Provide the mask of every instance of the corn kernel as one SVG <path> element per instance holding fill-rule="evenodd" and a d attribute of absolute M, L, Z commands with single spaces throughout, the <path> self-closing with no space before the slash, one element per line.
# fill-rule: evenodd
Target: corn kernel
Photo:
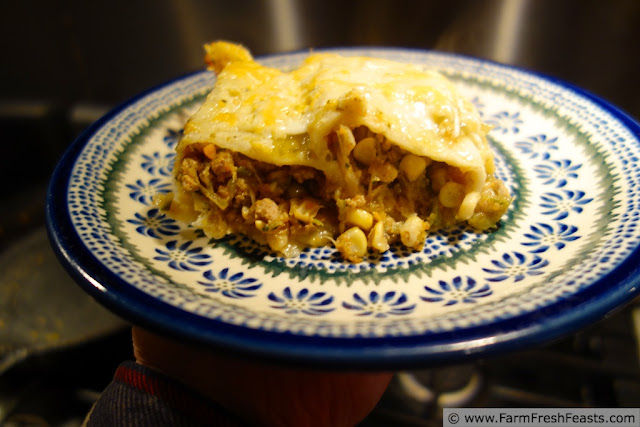
<path fill-rule="evenodd" d="M 438 197 L 441 204 L 448 208 L 454 208 L 460 206 L 465 196 L 464 186 L 458 183 L 454 182 L 447 182 L 441 189 Z"/>
<path fill-rule="evenodd" d="M 370 230 L 373 224 L 373 216 L 367 211 L 363 209 L 351 209 L 346 213 L 345 223 L 350 226 L 355 226 L 360 228 L 365 232 Z"/>
<path fill-rule="evenodd" d="M 415 213 L 406 219 L 400 228 L 400 234 L 402 243 L 408 247 L 418 249 L 423 246 L 426 235 L 426 229 L 424 221 L 422 221 Z"/>
<path fill-rule="evenodd" d="M 381 253 L 387 251 L 390 247 L 386 236 L 384 230 L 384 226 L 383 222 L 377 222 L 370 232 L 368 238 L 369 245 L 374 249 Z"/>
<path fill-rule="evenodd" d="M 341 234 L 336 240 L 335 247 L 342 255 L 346 259 L 352 262 L 360 262 L 367 251 L 367 239 L 363 231 L 357 227 L 352 227 Z"/>
<path fill-rule="evenodd" d="M 413 154 L 406 154 L 402 159 L 399 166 L 401 171 L 404 173 L 408 181 L 413 182 L 423 173 L 427 166 L 429 162 L 425 158 L 417 156 Z"/>
<path fill-rule="evenodd" d="M 374 138 L 370 137 L 363 139 L 357 143 L 353 151 L 353 155 L 356 160 L 366 165 L 370 165 L 375 160 L 376 156 L 376 144 Z"/>

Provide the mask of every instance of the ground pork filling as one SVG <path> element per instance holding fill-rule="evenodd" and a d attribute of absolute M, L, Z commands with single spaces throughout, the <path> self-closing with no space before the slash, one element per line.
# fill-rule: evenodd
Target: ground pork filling
<path fill-rule="evenodd" d="M 189 145 L 177 167 L 176 177 L 183 192 L 189 195 L 199 219 L 193 224 L 201 228 L 212 238 L 219 239 L 231 233 L 242 233 L 288 257 L 295 256 L 306 247 L 322 246 L 332 242 L 344 258 L 352 262 L 360 262 L 370 249 L 380 252 L 388 250 L 392 242 L 401 241 L 406 247 L 418 250 L 423 246 L 428 229 L 452 226 L 457 222 L 455 216 L 464 197 L 464 174 L 457 168 L 403 151 L 379 134 L 374 134 L 363 126 L 353 129 L 341 126 L 328 139 L 329 147 L 339 166 L 339 176 L 331 180 L 321 171 L 305 166 L 274 166 L 207 143 Z M 484 187 L 481 198 L 473 215 L 467 222 L 476 229 L 483 230 L 495 226 L 508 207 L 511 199 L 504 183 L 490 176 Z"/>

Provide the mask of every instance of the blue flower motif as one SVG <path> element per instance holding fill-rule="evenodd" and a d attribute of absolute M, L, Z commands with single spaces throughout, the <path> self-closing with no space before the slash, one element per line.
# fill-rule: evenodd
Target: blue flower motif
<path fill-rule="evenodd" d="M 449 283 L 442 280 L 438 282 L 439 289 L 433 287 L 425 286 L 425 289 L 430 295 L 419 297 L 426 302 L 440 302 L 444 301 L 446 306 L 454 305 L 460 302 L 465 303 L 475 303 L 478 298 L 486 297 L 492 294 L 490 287 L 486 284 L 479 288 L 475 279 L 466 276 L 466 280 L 459 276 L 457 276 Z"/>
<path fill-rule="evenodd" d="M 498 282 L 513 278 L 515 282 L 519 282 L 527 276 L 534 276 L 544 274 L 543 268 L 549 265 L 548 261 L 535 254 L 530 260 L 523 254 L 516 252 L 510 253 L 504 253 L 501 260 L 492 260 L 491 262 L 495 268 L 483 268 L 484 271 L 495 276 L 486 279 L 491 282 Z"/>
<path fill-rule="evenodd" d="M 511 113 L 504 111 L 495 114 L 486 120 L 486 124 L 487 123 L 493 126 L 492 132 L 495 133 L 507 134 L 508 133 L 517 133 L 520 131 L 519 126 L 525 122 L 520 118 L 520 112 Z"/>
<path fill-rule="evenodd" d="M 363 298 L 357 293 L 353 294 L 354 303 L 343 302 L 343 307 L 352 310 L 360 311 L 357 316 L 372 316 L 380 318 L 390 315 L 405 315 L 415 310 L 416 304 L 408 304 L 408 299 L 405 293 L 390 291 L 381 296 L 375 291 L 371 291 L 367 298 Z"/>
<path fill-rule="evenodd" d="M 146 183 L 139 179 L 133 184 L 126 184 L 126 187 L 132 190 L 129 197 L 145 205 L 151 205 L 154 195 L 161 193 L 168 193 L 171 189 L 171 183 L 163 179 L 155 178 Z"/>
<path fill-rule="evenodd" d="M 334 297 L 324 292 L 320 292 L 310 293 L 308 289 L 303 288 L 294 296 L 290 288 L 286 287 L 282 292 L 282 296 L 279 296 L 272 292 L 268 295 L 268 299 L 278 304 L 270 307 L 283 310 L 288 314 L 296 314 L 300 312 L 309 315 L 322 315 L 330 312 L 335 309 L 329 306 L 333 303 Z"/>
<path fill-rule="evenodd" d="M 180 229 L 175 220 L 168 218 L 165 214 L 160 213 L 159 209 L 150 209 L 145 216 L 139 213 L 135 213 L 135 219 L 129 219 L 126 221 L 137 226 L 136 231 L 140 234 L 160 239 L 163 236 L 172 236 L 178 234 Z"/>
<path fill-rule="evenodd" d="M 211 269 L 202 274 L 207 281 L 199 281 L 197 282 L 205 287 L 205 292 L 210 292 L 215 293 L 219 292 L 223 295 L 230 298 L 246 298 L 255 296 L 255 292 L 263 286 L 257 279 L 245 277 L 243 271 L 230 275 L 228 267 L 220 271 L 216 277 Z"/>
<path fill-rule="evenodd" d="M 472 98 L 471 97 L 470 101 L 474 106 L 478 112 L 480 117 L 483 117 L 484 113 L 485 104 L 482 101 L 478 96 L 476 96 Z"/>
<path fill-rule="evenodd" d="M 559 250 L 563 249 L 566 245 L 566 242 L 574 241 L 582 237 L 574 234 L 578 231 L 578 228 L 572 225 L 568 225 L 560 223 L 556 223 L 557 229 L 556 231 L 552 225 L 541 223 L 536 224 L 538 225 L 531 225 L 530 228 L 533 233 L 526 233 L 524 236 L 532 240 L 531 241 L 521 243 L 525 246 L 530 246 L 535 248 L 530 251 L 532 253 L 541 253 L 546 251 L 552 246 Z"/>
<path fill-rule="evenodd" d="M 563 193 L 546 193 L 541 196 L 542 202 L 539 206 L 544 209 L 541 213 L 544 215 L 553 215 L 552 219 L 558 221 L 566 218 L 571 211 L 575 212 L 579 214 L 583 211 L 583 206 L 593 201 L 593 198 L 585 198 L 586 193 L 582 191 L 577 191 L 563 190 Z"/>
<path fill-rule="evenodd" d="M 149 174 L 154 175 L 157 173 L 163 176 L 167 176 L 168 177 L 172 175 L 173 164 L 175 159 L 175 155 L 172 151 L 163 155 L 159 152 L 155 152 L 151 155 L 142 154 L 143 162 L 141 163 L 141 167 L 146 170 Z"/>
<path fill-rule="evenodd" d="M 158 249 L 154 249 L 159 255 L 153 258 L 158 261 L 167 262 L 170 268 L 180 271 L 197 271 L 199 267 L 206 266 L 212 262 L 210 255 L 201 253 L 203 249 L 202 247 L 198 247 L 190 248 L 192 241 L 187 241 L 178 246 L 178 240 L 173 240 L 166 243 L 166 250 Z"/>
<path fill-rule="evenodd" d="M 539 178 L 543 180 L 543 185 L 548 185 L 556 183 L 556 187 L 559 188 L 566 186 L 569 178 L 578 178 L 577 170 L 581 168 L 581 164 L 572 164 L 572 161 L 568 159 L 558 160 L 549 161 L 545 164 L 536 165 L 533 169 L 537 173 Z"/>
<path fill-rule="evenodd" d="M 557 137 L 550 138 L 543 134 L 532 136 L 525 139 L 525 140 L 516 142 L 515 146 L 519 148 L 524 154 L 529 154 L 532 159 L 539 156 L 543 159 L 547 160 L 550 156 L 549 150 L 558 150 L 557 141 Z"/>
<path fill-rule="evenodd" d="M 169 148 L 173 150 L 179 141 L 182 137 L 184 133 L 183 129 L 176 130 L 172 129 L 167 129 L 167 134 L 164 136 L 163 140 L 167 146 Z"/>

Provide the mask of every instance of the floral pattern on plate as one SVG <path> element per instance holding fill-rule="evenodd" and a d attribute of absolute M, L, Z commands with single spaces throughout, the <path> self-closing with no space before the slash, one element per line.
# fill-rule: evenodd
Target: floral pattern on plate
<path fill-rule="evenodd" d="M 214 77 L 206 72 L 193 74 L 140 97 L 94 129 L 73 161 L 64 206 L 79 240 L 97 261 L 99 271 L 108 271 L 142 294 L 195 316 L 250 330 L 311 337 L 364 338 L 423 337 L 426 349 L 429 335 L 486 326 L 527 315 L 586 291 L 636 251 L 640 240 L 638 207 L 640 203 L 640 145 L 631 131 L 608 110 L 563 86 L 528 73 L 472 59 L 429 52 L 375 49 L 358 52 L 425 64 L 442 70 L 467 94 L 493 129 L 488 136 L 495 155 L 496 175 L 506 183 L 515 198 L 498 229 L 482 233 L 463 227 L 430 232 L 421 251 L 411 251 L 397 244 L 384 254 L 370 254 L 360 263 L 345 263 L 331 247 L 309 248 L 296 258 L 284 259 L 243 236 L 231 236 L 220 241 L 211 241 L 203 233 L 165 216 L 152 205 L 153 194 L 171 191 L 172 154 L 185 122 L 213 84 Z M 267 63 L 286 68 L 301 61 L 303 53 L 264 58 Z"/>

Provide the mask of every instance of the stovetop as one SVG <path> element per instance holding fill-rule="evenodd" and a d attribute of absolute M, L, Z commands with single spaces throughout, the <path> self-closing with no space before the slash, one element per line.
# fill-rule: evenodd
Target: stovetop
<path fill-rule="evenodd" d="M 372 415 L 363 425 L 368 426 L 389 425 L 412 426 L 429 426 L 442 425 L 442 407 L 529 407 L 533 408 L 562 407 L 574 408 L 585 407 L 638 407 L 640 403 L 640 366 L 638 358 L 640 304 L 635 301 L 612 316 L 580 332 L 542 347 L 522 351 L 463 365 L 456 365 L 430 370 L 398 373 Z"/>
<path fill-rule="evenodd" d="M 0 424 L 7 426 L 42 425 L 79 426 L 90 407 L 109 382 L 120 361 L 132 358 L 130 331 L 128 325 L 100 307 L 80 290 L 59 265 L 47 243 L 46 231 L 38 224 L 32 231 L 15 240 L 0 253 L 0 289 L 2 293 L 0 330 Z M 474 362 L 413 371 L 398 372 L 376 408 L 362 423 L 363 427 L 386 426 L 442 426 L 442 407 L 640 407 L 640 366 L 638 359 L 640 320 L 640 302 L 633 302 L 591 327 L 547 345 Z M 38 269 L 24 267 L 38 264 Z M 29 298 L 39 294 L 46 298 Z M 54 295 L 64 296 L 56 302 Z"/>

